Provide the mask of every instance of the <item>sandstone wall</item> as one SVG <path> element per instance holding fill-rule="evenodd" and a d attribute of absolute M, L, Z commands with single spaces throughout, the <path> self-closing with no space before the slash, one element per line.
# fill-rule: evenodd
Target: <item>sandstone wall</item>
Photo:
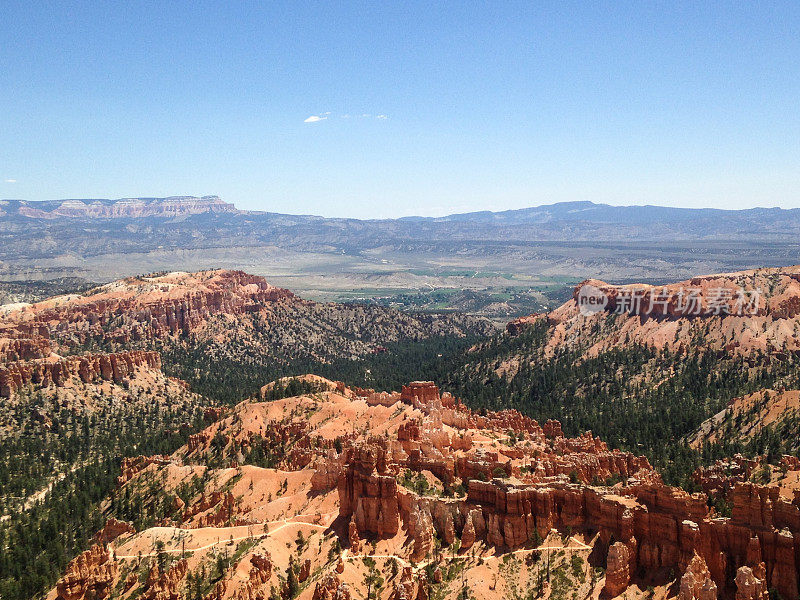
<path fill-rule="evenodd" d="M 27 385 L 35 385 L 40 387 L 63 386 L 70 380 L 79 380 L 85 383 L 104 381 L 120 382 L 140 367 L 155 369 L 161 369 L 161 359 L 158 352 L 133 351 L 120 353 L 67 357 L 52 361 L 40 360 L 23 362 L 19 361 L 0 366 L 0 397 L 9 397 Z"/>

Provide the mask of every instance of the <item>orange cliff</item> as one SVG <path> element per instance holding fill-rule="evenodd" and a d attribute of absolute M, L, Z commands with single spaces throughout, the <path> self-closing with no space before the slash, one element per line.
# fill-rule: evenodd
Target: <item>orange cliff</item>
<path fill-rule="evenodd" d="M 53 386 L 61 387 L 71 380 L 78 380 L 84 383 L 100 381 L 112 381 L 118 383 L 134 373 L 137 368 L 161 369 L 161 358 L 157 352 L 133 351 L 120 353 L 65 357 L 54 360 L 35 360 L 26 362 L 18 361 L 0 366 L 0 397 L 10 397 L 26 386 L 31 384 L 43 387 Z"/>
<path fill-rule="evenodd" d="M 693 494 L 664 485 L 645 458 L 610 449 L 589 433 L 573 439 L 563 437 L 556 422 L 547 423 L 551 438 L 533 421 L 507 410 L 504 415 L 488 413 L 482 424 L 501 423 L 505 432 L 510 422 L 530 433 L 527 446 L 518 443 L 515 455 L 529 465 L 523 473 L 511 458 L 504 464 L 499 454 L 473 449 L 463 453 L 451 436 L 441 437 L 443 402 L 433 384 L 417 382 L 406 387 L 396 402 L 411 402 L 428 414 L 422 421 L 406 420 L 398 431 L 397 440 L 373 437 L 346 451 L 340 459 L 338 489 L 341 517 L 350 522 L 351 544 L 358 550 L 364 536 L 392 537 L 402 526 L 413 540 L 413 559 L 418 560 L 430 552 L 436 535 L 449 545 L 458 537 L 465 549 L 479 540 L 502 549 L 518 548 L 559 528 L 598 532 L 597 543 L 608 553 L 609 571 L 605 595 L 620 595 L 636 572 L 669 569 L 680 575 L 694 568 L 684 582 L 686 589 L 730 596 L 737 592 L 736 576 L 741 585 L 740 596 L 751 597 L 755 590 L 775 588 L 783 598 L 798 598 L 798 566 L 800 562 L 800 491 L 792 502 L 779 496 L 777 489 L 739 483 L 732 492 L 733 517 L 721 519 L 710 513 L 705 494 Z M 461 476 L 467 485 L 467 497 L 424 497 L 396 484 L 405 469 L 430 471 L 446 482 Z M 611 488 L 585 485 L 613 474 L 621 477 L 628 484 Z M 475 423 L 479 418 L 465 408 L 461 419 L 452 417 L 448 420 Z M 499 467 L 503 477 L 493 477 Z"/>
<path fill-rule="evenodd" d="M 0 314 L 0 352 L 9 347 L 5 354 L 13 356 L 14 346 L 10 340 L 31 340 L 27 342 L 17 341 L 16 346 L 33 346 L 45 337 L 70 345 L 96 338 L 122 343 L 189 332 L 199 327 L 211 316 L 219 314 L 235 315 L 256 311 L 265 304 L 283 301 L 300 301 L 290 291 L 272 286 L 261 277 L 238 271 L 219 270 L 194 273 L 171 273 L 149 277 L 130 278 L 102 286 L 86 293 L 56 297 L 33 304 L 6 307 Z M 40 351 L 28 350 L 24 358 L 45 358 L 49 352 L 50 344 L 44 344 Z"/>
<path fill-rule="evenodd" d="M 545 353 L 552 353 L 556 348 L 589 342 L 585 352 L 589 355 L 630 344 L 643 344 L 659 349 L 666 348 L 683 352 L 702 339 L 702 347 L 735 355 L 753 355 L 763 353 L 800 352 L 800 265 L 711 275 L 664 285 L 635 284 L 613 285 L 599 280 L 589 279 L 575 286 L 572 299 L 552 311 L 514 320 L 507 325 L 508 335 L 517 335 L 539 321 L 545 322 L 548 329 Z M 587 305 L 587 296 L 600 301 Z M 617 313 L 614 319 L 606 319 L 611 313 Z"/>

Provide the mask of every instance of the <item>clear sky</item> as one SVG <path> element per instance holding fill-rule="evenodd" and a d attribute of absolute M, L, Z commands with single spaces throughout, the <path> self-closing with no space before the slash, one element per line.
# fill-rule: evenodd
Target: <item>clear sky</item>
<path fill-rule="evenodd" d="M 332 3 L 272 2 L 4 2 L 0 3 L 0 198 L 40 199 L 218 194 L 242 208 L 333 216 L 379 217 L 514 208 L 569 200 L 713 207 L 800 206 L 800 1 L 784 2 L 463 2 Z"/>

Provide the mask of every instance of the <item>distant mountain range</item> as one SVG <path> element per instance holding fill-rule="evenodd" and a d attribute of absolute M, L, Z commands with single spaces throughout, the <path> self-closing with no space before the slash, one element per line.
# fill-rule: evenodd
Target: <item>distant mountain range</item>
<path fill-rule="evenodd" d="M 184 196 L 162 198 L 131 198 L 111 200 L 107 199 L 71 199 L 47 201 L 0 200 L 0 217 L 24 217 L 32 219 L 80 218 L 136 218 L 155 217 L 168 218 L 196 214 L 223 212 L 239 212 L 232 204 L 224 202 L 217 196 L 191 197 Z"/>
<path fill-rule="evenodd" d="M 565 202 L 528 208 L 493 212 L 485 211 L 455 214 L 437 218 L 415 217 L 405 218 L 412 220 L 431 220 L 439 222 L 463 221 L 502 224 L 542 224 L 556 222 L 586 222 L 602 224 L 625 224 L 629 225 L 666 224 L 700 220 L 704 221 L 722 219 L 728 222 L 758 220 L 771 221 L 777 218 L 800 218 L 800 209 L 760 208 L 733 210 L 703 208 L 699 209 L 656 206 L 652 205 L 636 206 L 615 206 L 587 201 Z"/>
<path fill-rule="evenodd" d="M 744 210 L 694 209 L 648 206 L 613 206 L 588 202 L 568 202 L 516 210 L 456 214 L 444 217 L 407 217 L 396 219 L 366 220 L 239 210 L 216 196 L 135 198 L 115 200 L 0 201 L 0 278 L 86 275 L 95 280 L 105 280 L 153 269 L 243 268 L 273 277 L 310 274 L 316 277 L 340 277 L 342 273 L 378 274 L 401 273 L 417 276 L 423 271 L 437 276 L 445 269 L 491 271 L 506 277 L 514 274 L 582 277 L 597 276 L 612 280 L 635 278 L 683 278 L 695 273 L 800 263 L 800 209 L 760 208 Z M 370 287 L 437 286 L 441 281 L 394 281 L 371 282 Z"/>
<path fill-rule="evenodd" d="M 163 198 L 71 199 L 44 201 L 0 200 L 0 222 L 17 217 L 32 219 L 53 219 L 57 218 L 86 219 L 171 218 L 207 214 L 235 214 L 268 221 L 289 219 L 307 223 L 361 223 L 375 225 L 388 223 L 445 224 L 455 225 L 465 223 L 486 226 L 543 225 L 541 235 L 552 235 L 558 223 L 565 227 L 573 224 L 596 225 L 657 226 L 668 229 L 677 224 L 695 224 L 699 235 L 712 236 L 712 231 L 702 231 L 701 227 L 713 227 L 716 233 L 724 233 L 726 228 L 748 225 L 767 227 L 778 235 L 800 225 L 800 209 L 758 208 L 740 210 L 679 208 L 649 205 L 639 206 L 615 206 L 587 201 L 565 202 L 513 210 L 458 213 L 440 217 L 407 216 L 396 219 L 376 219 L 328 218 L 311 215 L 291 215 L 270 212 L 241 210 L 217 196 L 176 196 Z"/>

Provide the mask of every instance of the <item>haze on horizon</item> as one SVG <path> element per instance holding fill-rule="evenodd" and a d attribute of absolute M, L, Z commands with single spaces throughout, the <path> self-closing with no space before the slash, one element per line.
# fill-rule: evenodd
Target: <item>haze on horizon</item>
<path fill-rule="evenodd" d="M 513 209 L 565 201 L 727 208 L 800 207 L 800 4 L 788 2 L 683 6 L 618 3 L 595 7 L 574 3 L 505 3 L 501 8 L 409 3 L 389 7 L 308 5 L 232 6 L 219 3 L 162 6 L 60 3 L 46 6 L 4 2 L 0 50 L 0 146 L 0 198 L 35 200 L 216 194 L 244 209 L 362 218 L 441 215 L 473 211 Z"/>

